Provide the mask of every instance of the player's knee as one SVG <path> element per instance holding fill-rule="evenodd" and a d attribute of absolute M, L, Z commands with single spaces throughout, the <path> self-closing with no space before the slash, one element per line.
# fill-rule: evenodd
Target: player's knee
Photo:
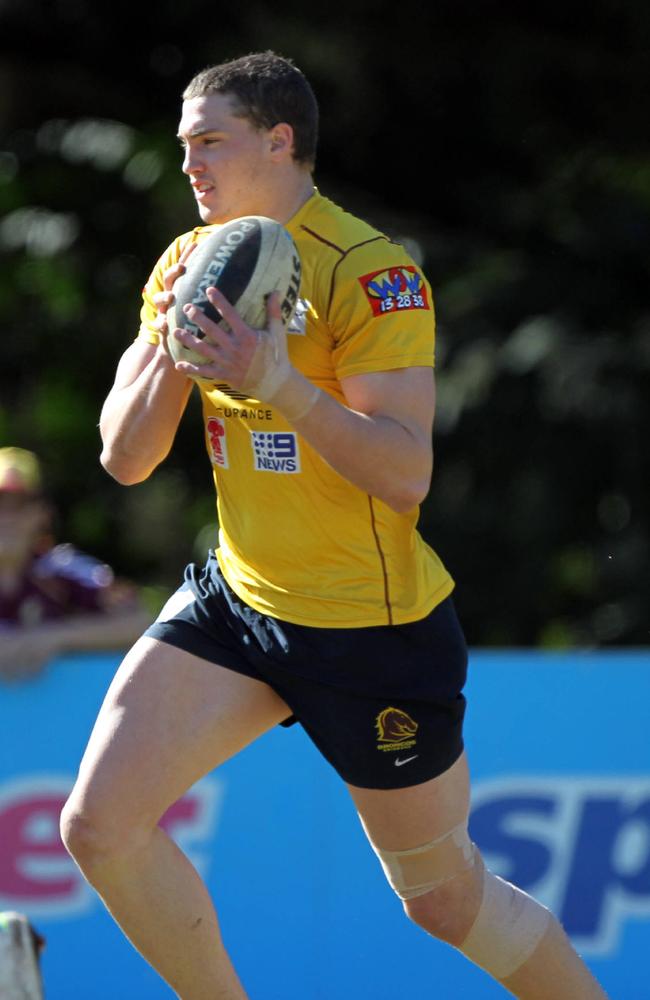
<path fill-rule="evenodd" d="M 402 900 L 405 912 L 412 921 L 431 935 L 455 946 L 459 946 L 468 934 L 474 922 L 480 906 L 482 890 L 482 872 L 480 862 L 466 871 L 452 876 L 446 881 L 423 894 Z"/>
<path fill-rule="evenodd" d="M 68 852 L 83 869 L 110 855 L 115 849 L 111 829 L 98 812 L 85 808 L 75 800 L 74 793 L 66 803 L 62 811 L 60 821 L 60 831 L 62 840 Z"/>
<path fill-rule="evenodd" d="M 536 952 L 552 926 L 558 926 L 547 909 L 525 893 L 486 870 L 477 852 L 475 868 L 465 873 L 458 875 L 427 893 L 404 901 L 405 910 L 413 920 L 431 934 L 455 946 L 469 959 L 500 981 L 505 981 L 515 974 Z"/>
<path fill-rule="evenodd" d="M 405 910 L 410 919 L 433 935 L 455 944 L 460 942 L 469 930 L 480 905 L 481 885 L 481 862 L 475 847 L 469 838 L 466 820 L 444 835 L 417 848 L 394 852 L 375 848 L 390 884 L 403 901 Z"/>
<path fill-rule="evenodd" d="M 478 851 L 468 838 L 466 822 L 446 835 L 415 849 L 397 852 L 377 851 L 391 885 L 402 899 L 408 916 L 430 934 L 455 946 L 468 958 L 500 981 L 504 981 L 520 969 L 537 950 L 553 923 L 550 912 L 521 890 L 486 870 Z"/>
<path fill-rule="evenodd" d="M 131 825 L 121 826 L 107 806 L 97 807 L 78 801 L 73 791 L 62 811 L 60 821 L 60 831 L 62 840 L 68 852 L 87 875 L 95 869 L 117 862 L 122 857 L 132 852 L 143 839 L 143 834 Z"/>
<path fill-rule="evenodd" d="M 499 981 L 505 981 L 517 972 L 537 951 L 551 928 L 559 926 L 548 909 L 517 887 L 496 876 L 483 867 L 480 906 L 468 933 L 457 946 L 464 955 Z"/>
<path fill-rule="evenodd" d="M 391 886 L 402 899 L 408 916 L 432 935 L 455 946 L 472 961 L 500 980 L 506 979 L 519 969 L 537 950 L 551 922 L 550 912 L 523 892 L 486 870 L 478 851 L 469 839 L 466 821 L 445 835 L 417 848 L 396 852 L 376 850 Z"/>

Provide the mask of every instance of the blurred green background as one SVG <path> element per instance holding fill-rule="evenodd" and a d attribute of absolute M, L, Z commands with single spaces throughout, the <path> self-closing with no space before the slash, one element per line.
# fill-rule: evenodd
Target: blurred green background
<path fill-rule="evenodd" d="M 109 561 L 119 573 L 143 582 L 154 606 L 177 581 L 188 556 L 199 556 L 213 537 L 214 501 L 197 406 L 190 407 L 171 456 L 148 482 L 126 489 L 112 482 L 99 465 L 98 413 L 120 355 L 137 331 L 141 289 L 160 251 L 197 221 L 175 138 L 182 88 L 199 68 L 248 51 L 271 48 L 294 59 L 310 78 L 322 106 L 321 149 L 316 175 L 320 190 L 407 244 L 434 286 L 438 315 L 438 404 L 435 483 L 421 514 L 421 529 L 457 579 L 456 601 L 471 644 L 586 648 L 649 644 L 648 438 L 650 427 L 650 308 L 648 296 L 650 219 L 650 6 L 646 0 L 567 0 L 526 7 L 520 3 L 443 0 L 420 6 L 350 0 L 341 6 L 321 1 L 229 4 L 200 0 L 99 4 L 86 0 L 0 0 L 0 444 L 17 444 L 38 451 L 60 513 L 58 535 Z"/>

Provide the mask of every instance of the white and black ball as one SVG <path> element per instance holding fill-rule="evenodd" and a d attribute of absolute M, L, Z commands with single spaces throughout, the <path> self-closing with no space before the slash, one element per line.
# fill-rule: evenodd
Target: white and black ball
<path fill-rule="evenodd" d="M 201 238 L 188 260 L 185 273 L 178 278 L 174 285 L 175 304 L 168 314 L 169 334 L 167 344 L 174 361 L 185 361 L 195 364 L 206 364 L 206 358 L 181 344 L 172 333 L 175 327 L 187 329 L 200 339 L 205 335 L 182 311 L 187 303 L 194 304 L 216 323 L 227 325 L 207 298 L 206 289 L 212 286 L 218 288 L 249 326 L 260 329 L 267 325 L 266 301 L 269 295 L 276 291 L 280 293 L 283 322 L 288 325 L 294 313 L 299 293 L 301 269 L 299 254 L 291 235 L 280 223 L 262 216 L 248 216 L 235 219 Z"/>

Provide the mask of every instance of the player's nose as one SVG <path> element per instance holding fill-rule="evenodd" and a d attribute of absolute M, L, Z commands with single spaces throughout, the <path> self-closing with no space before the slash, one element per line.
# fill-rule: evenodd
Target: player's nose
<path fill-rule="evenodd" d="M 184 154 L 182 166 L 182 171 L 188 176 L 196 173 L 200 173 L 203 167 L 197 151 L 190 148 L 186 147 Z"/>

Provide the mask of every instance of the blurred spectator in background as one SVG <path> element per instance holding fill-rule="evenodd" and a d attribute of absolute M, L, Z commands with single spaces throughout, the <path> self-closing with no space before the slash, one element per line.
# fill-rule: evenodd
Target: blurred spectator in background
<path fill-rule="evenodd" d="M 53 657 L 62 652 L 128 648 L 150 622 L 152 616 L 141 607 L 136 587 L 116 579 L 110 567 L 66 544 L 55 544 L 52 536 L 54 510 L 43 491 L 39 461 L 33 453 L 16 447 L 0 447 L 0 680 L 16 679 L 36 673 Z"/>

